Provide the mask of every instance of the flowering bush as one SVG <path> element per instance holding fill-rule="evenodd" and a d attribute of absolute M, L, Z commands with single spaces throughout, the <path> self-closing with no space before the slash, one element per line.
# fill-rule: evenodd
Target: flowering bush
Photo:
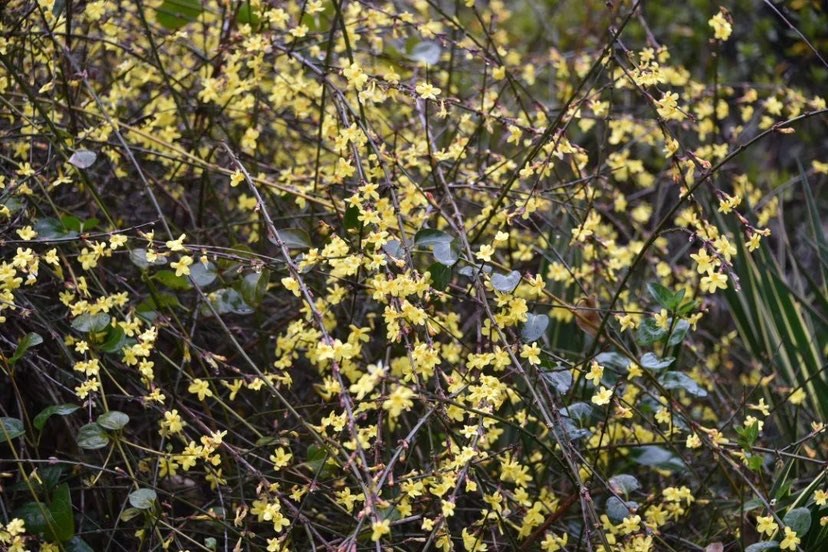
<path fill-rule="evenodd" d="M 10 550 L 509 550 L 819 550 L 828 545 L 824 420 L 828 410 L 828 251 L 824 219 L 826 173 L 825 18 L 817 2 L 767 3 L 652 5 L 634 1 L 569 3 L 417 0 L 405 2 L 225 0 L 153 0 L 145 2 L 10 1 L 0 8 L 0 100 L 3 109 L 0 148 L 0 547 Z"/>

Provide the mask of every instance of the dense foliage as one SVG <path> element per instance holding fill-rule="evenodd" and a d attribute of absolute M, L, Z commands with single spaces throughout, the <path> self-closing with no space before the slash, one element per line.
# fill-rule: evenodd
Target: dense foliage
<path fill-rule="evenodd" d="M 819 2 L 687 2 L 506 0 L 296 0 L 9 0 L 0 9 L 0 550 L 543 550 L 823 550 L 828 548 L 825 417 L 828 413 L 828 285 L 826 105 L 828 22 Z"/>

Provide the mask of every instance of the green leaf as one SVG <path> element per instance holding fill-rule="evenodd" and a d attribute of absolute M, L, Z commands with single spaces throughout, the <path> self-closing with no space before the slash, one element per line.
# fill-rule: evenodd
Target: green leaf
<path fill-rule="evenodd" d="M 776 541 L 762 541 L 752 544 L 745 548 L 745 552 L 761 552 L 778 549 L 779 545 Z"/>
<path fill-rule="evenodd" d="M 510 293 L 517 287 L 521 280 L 521 273 L 513 269 L 509 274 L 505 275 L 496 273 L 492 274 L 491 279 L 492 285 L 496 290 L 507 293 Z"/>
<path fill-rule="evenodd" d="M 74 329 L 80 332 L 99 332 L 104 330 L 109 325 L 111 318 L 107 313 L 100 313 L 94 314 L 84 313 L 73 320 L 71 324 Z"/>
<path fill-rule="evenodd" d="M 80 448 L 88 450 L 93 450 L 106 447 L 109 443 L 109 437 L 105 432 L 102 427 L 95 423 L 90 423 L 81 427 L 76 437 L 76 442 Z"/>
<path fill-rule="evenodd" d="M 306 249 L 311 247 L 312 243 L 308 234 L 304 230 L 296 228 L 286 228 L 277 230 L 279 240 L 289 249 Z M 271 239 L 270 240 L 271 242 L 279 244 Z"/>
<path fill-rule="evenodd" d="M 78 150 L 71 155 L 68 161 L 71 165 L 81 169 L 87 169 L 93 165 L 97 157 L 97 153 L 87 150 Z"/>
<path fill-rule="evenodd" d="M 156 21 L 168 30 L 176 30 L 191 22 L 195 21 L 202 12 L 202 8 L 200 0 L 164 0 L 161 5 L 157 8 Z"/>
<path fill-rule="evenodd" d="M 521 331 L 521 337 L 524 342 L 531 342 L 540 339 L 544 334 L 549 324 L 549 318 L 547 315 L 543 314 L 536 315 L 531 313 L 527 313 L 527 319 Z"/>
<path fill-rule="evenodd" d="M 190 272 L 189 277 L 192 282 L 199 287 L 205 287 L 211 284 L 217 277 L 216 265 L 213 263 L 208 261 L 206 265 L 201 262 L 196 262 L 190 266 Z"/>
<path fill-rule="evenodd" d="M 244 24 L 248 24 L 255 28 L 260 23 L 260 18 L 257 12 L 248 1 L 243 1 L 239 7 L 236 17 L 237 22 Z"/>
<path fill-rule="evenodd" d="M 97 418 L 96 423 L 106 429 L 116 431 L 121 429 L 129 423 L 130 419 L 128 415 L 119 411 L 113 410 L 103 414 Z"/>
<path fill-rule="evenodd" d="M 61 404 L 59 405 L 53 405 L 46 408 L 36 415 L 33 421 L 33 426 L 38 430 L 42 430 L 45 425 L 48 418 L 54 415 L 64 416 L 69 415 L 81 408 L 77 405 L 71 404 Z"/>
<path fill-rule="evenodd" d="M 689 394 L 698 397 L 706 397 L 708 392 L 697 383 L 697 382 L 687 375 L 681 372 L 667 372 L 660 377 L 659 381 L 665 389 L 671 390 L 680 389 L 685 391 Z"/>
<path fill-rule="evenodd" d="M 679 344 L 683 341 L 686 336 L 690 326 L 689 322 L 686 320 L 679 320 L 675 325 L 671 334 L 668 341 L 668 346 L 674 346 Z"/>
<path fill-rule="evenodd" d="M 676 359 L 673 357 L 666 357 L 661 359 L 653 353 L 649 352 L 644 354 L 639 361 L 640 367 L 653 371 L 659 371 L 669 367 Z"/>
<path fill-rule="evenodd" d="M 173 270 L 160 270 L 152 275 L 152 279 L 156 280 L 166 287 L 175 290 L 187 290 L 192 287 L 191 283 L 187 277 L 183 276 L 177 276 Z"/>
<path fill-rule="evenodd" d="M 443 291 L 448 288 L 448 286 L 451 280 L 452 268 L 441 263 L 436 262 L 431 264 L 428 270 L 431 276 L 432 286 L 435 290 Z"/>
<path fill-rule="evenodd" d="M 633 510 L 637 508 L 638 504 L 632 501 L 625 502 L 614 496 L 611 496 L 607 499 L 605 507 L 607 515 L 612 522 L 618 523 L 631 515 Z"/>
<path fill-rule="evenodd" d="M 64 483 L 55 490 L 50 504 L 32 501 L 24 504 L 13 512 L 13 517 L 18 517 L 24 521 L 27 533 L 37 535 L 47 540 L 54 541 L 64 541 L 70 539 L 74 536 L 75 529 L 71 501 L 71 497 L 68 484 Z"/>
<path fill-rule="evenodd" d="M 75 533 L 74 515 L 73 515 L 70 490 L 66 482 L 56 488 L 49 506 L 49 511 L 54 522 L 53 527 L 53 540 L 64 541 L 73 537 Z"/>
<path fill-rule="evenodd" d="M 129 503 L 135 508 L 141 510 L 146 510 L 152 508 L 157 498 L 157 494 L 154 490 L 147 488 L 142 488 L 130 493 L 128 497 Z"/>
<path fill-rule="evenodd" d="M 8 417 L 0 417 L 0 443 L 12 440 L 25 434 L 25 430 L 23 422 L 19 419 Z"/>
<path fill-rule="evenodd" d="M 255 310 L 245 303 L 240 293 L 232 288 L 224 288 L 219 290 L 211 297 L 211 301 L 214 307 L 219 314 L 225 314 L 230 313 L 244 315 L 253 313 Z M 210 313 L 208 308 L 206 314 Z"/>
<path fill-rule="evenodd" d="M 659 305 L 671 312 L 676 310 L 685 294 L 684 288 L 675 293 L 658 283 L 652 282 L 647 284 L 647 290 Z"/>
<path fill-rule="evenodd" d="M 658 326 L 654 318 L 646 318 L 639 325 L 637 330 L 636 339 L 639 345 L 647 346 L 662 340 L 666 337 L 668 331 Z"/>
<path fill-rule="evenodd" d="M 686 466 L 683 460 L 673 453 L 659 446 L 650 445 L 648 446 L 639 447 L 632 457 L 634 461 L 639 464 L 665 470 L 674 471 L 682 471 L 686 470 Z"/>
<path fill-rule="evenodd" d="M 68 541 L 63 543 L 62 542 L 64 552 L 95 552 L 80 536 L 75 536 Z"/>
<path fill-rule="evenodd" d="M 129 255 L 131 262 L 140 268 L 145 269 L 151 266 L 159 266 L 167 264 L 167 256 L 158 253 L 156 257 L 151 263 L 147 258 L 147 250 L 144 248 L 138 248 L 130 250 Z"/>
<path fill-rule="evenodd" d="M 31 332 L 22 337 L 19 342 L 15 352 L 9 360 L 9 364 L 14 364 L 32 347 L 40 344 L 43 342 L 43 338 L 37 333 Z"/>
<path fill-rule="evenodd" d="M 265 268 L 258 272 L 253 272 L 245 275 L 240 284 L 240 289 L 242 297 L 247 304 L 255 307 L 261 303 L 267 291 L 270 278 L 270 271 Z"/>
<path fill-rule="evenodd" d="M 642 487 L 637 478 L 631 475 L 625 474 L 620 474 L 609 478 L 609 485 L 614 493 L 628 495 Z"/>
<path fill-rule="evenodd" d="M 429 65 L 434 65 L 439 62 L 442 49 L 440 45 L 436 42 L 427 40 L 418 43 L 412 48 L 408 57 L 414 61 Z"/>
<path fill-rule="evenodd" d="M 101 351 L 109 353 L 115 353 L 120 352 L 127 340 L 124 330 L 119 326 L 110 326 L 105 340 L 99 347 Z"/>
<path fill-rule="evenodd" d="M 414 241 L 415 245 L 423 247 L 432 246 L 439 244 L 449 244 L 453 239 L 453 237 L 445 232 L 434 229 L 422 229 L 415 234 Z"/>
<path fill-rule="evenodd" d="M 78 232 L 67 229 L 60 220 L 52 217 L 45 217 L 36 220 L 33 226 L 38 235 L 38 239 L 45 240 L 67 238 L 74 238 L 78 236 Z"/>
<path fill-rule="evenodd" d="M 806 535 L 810 528 L 812 519 L 810 510 L 805 507 L 799 507 L 788 511 L 783 518 L 784 524 L 792 529 L 800 538 Z"/>
<path fill-rule="evenodd" d="M 12 513 L 13 517 L 23 520 L 25 527 L 27 533 L 51 540 L 52 532 L 48 530 L 50 524 L 55 525 L 51 515 L 45 503 L 31 501 L 23 504 Z M 47 537 L 47 531 L 49 532 Z"/>
<path fill-rule="evenodd" d="M 363 225 L 359 219 L 359 215 L 360 213 L 358 207 L 354 206 L 349 206 L 345 212 L 343 223 L 345 230 L 357 230 Z"/>
<path fill-rule="evenodd" d="M 142 514 L 142 510 L 135 508 L 125 508 L 118 519 L 123 522 L 127 522 L 141 515 Z"/>
<path fill-rule="evenodd" d="M 562 395 L 568 392 L 572 385 L 573 380 L 573 376 L 570 370 L 566 369 L 561 370 L 547 371 L 541 373 L 543 378 L 549 382 L 554 387 L 556 391 Z"/>
<path fill-rule="evenodd" d="M 459 259 L 460 250 L 456 241 L 451 241 L 447 243 L 444 242 L 433 245 L 432 250 L 433 255 L 436 261 L 446 266 L 453 266 Z"/>
<path fill-rule="evenodd" d="M 616 352 L 605 352 L 596 356 L 595 360 L 601 365 L 606 367 L 610 367 L 623 373 L 627 372 L 631 361 L 626 357 Z"/>

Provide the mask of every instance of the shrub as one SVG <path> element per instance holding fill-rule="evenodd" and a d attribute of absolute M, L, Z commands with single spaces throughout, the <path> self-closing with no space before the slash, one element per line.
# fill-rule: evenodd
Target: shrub
<path fill-rule="evenodd" d="M 561 3 L 521 1 L 301 2 L 165 0 L 120 3 L 12 0 L 0 9 L 0 101 L 3 105 L 0 151 L 0 382 L 0 548 L 54 550 L 381 550 L 820 550 L 828 541 L 824 461 L 828 338 L 828 248 L 824 233 L 825 133 L 825 17 L 813 1 L 756 9 L 752 2 L 651 5 L 636 1 Z"/>

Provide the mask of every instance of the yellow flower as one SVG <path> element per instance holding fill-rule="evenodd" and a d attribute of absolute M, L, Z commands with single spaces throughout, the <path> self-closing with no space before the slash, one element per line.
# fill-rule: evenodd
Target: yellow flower
<path fill-rule="evenodd" d="M 372 522 L 372 541 L 377 542 L 385 535 L 391 533 L 390 524 L 390 520 L 385 520 Z"/>
<path fill-rule="evenodd" d="M 700 290 L 707 293 L 714 293 L 718 289 L 727 289 L 727 277 L 724 273 L 710 271 L 708 275 L 702 278 L 700 282 Z"/>
<path fill-rule="evenodd" d="M 591 398 L 591 402 L 599 406 L 602 406 L 608 404 L 612 398 L 613 392 L 612 390 L 602 386 Z"/>
<path fill-rule="evenodd" d="M 523 344 L 520 355 L 523 358 L 527 359 L 530 364 L 535 365 L 539 365 L 541 362 L 540 356 L 541 350 L 537 344 L 534 343 L 530 344 Z"/>
<path fill-rule="evenodd" d="M 193 380 L 193 381 L 188 388 L 188 392 L 198 395 L 199 400 L 203 400 L 207 397 L 211 397 L 213 396 L 212 392 L 209 387 L 209 383 L 206 381 L 198 378 Z"/>
<path fill-rule="evenodd" d="M 796 550 L 799 544 L 801 539 L 797 536 L 796 532 L 786 525 L 784 529 L 785 534 L 784 538 L 779 545 L 781 550 Z"/>
<path fill-rule="evenodd" d="M 441 93 L 441 89 L 434 86 L 429 83 L 425 82 L 421 82 L 416 85 L 415 90 L 418 95 L 423 99 L 430 99 L 434 100 Z"/>
<path fill-rule="evenodd" d="M 182 234 L 175 240 L 171 240 L 166 242 L 166 246 L 171 251 L 181 251 L 185 250 L 183 243 L 186 237 L 186 234 Z"/>
<path fill-rule="evenodd" d="M 244 181 L 244 175 L 240 170 L 236 170 L 231 174 L 230 179 L 230 187 L 236 187 Z"/>
<path fill-rule="evenodd" d="M 175 275 L 180 277 L 181 276 L 187 276 L 190 274 L 190 270 L 189 266 L 193 264 L 194 260 L 190 257 L 181 257 L 178 262 L 173 262 L 169 265 L 175 269 Z"/>
<path fill-rule="evenodd" d="M 768 536 L 772 536 L 777 530 L 777 526 L 774 520 L 773 516 L 757 516 L 757 530 L 760 534 L 764 534 Z"/>
<path fill-rule="evenodd" d="M 732 30 L 732 26 L 725 16 L 723 9 L 721 7 L 720 11 L 708 21 L 709 26 L 714 29 L 714 36 L 717 40 L 726 41 L 731 36 Z"/>
<path fill-rule="evenodd" d="M 402 411 L 410 409 L 414 402 L 410 399 L 415 395 L 413 391 L 405 386 L 399 385 L 392 392 L 382 406 L 384 410 L 388 410 L 391 418 L 396 419 L 400 415 Z"/>
<path fill-rule="evenodd" d="M 491 262 L 491 258 L 494 252 L 494 248 L 490 245 L 486 244 L 481 246 L 478 252 L 475 254 L 476 258 L 484 262 Z"/>

